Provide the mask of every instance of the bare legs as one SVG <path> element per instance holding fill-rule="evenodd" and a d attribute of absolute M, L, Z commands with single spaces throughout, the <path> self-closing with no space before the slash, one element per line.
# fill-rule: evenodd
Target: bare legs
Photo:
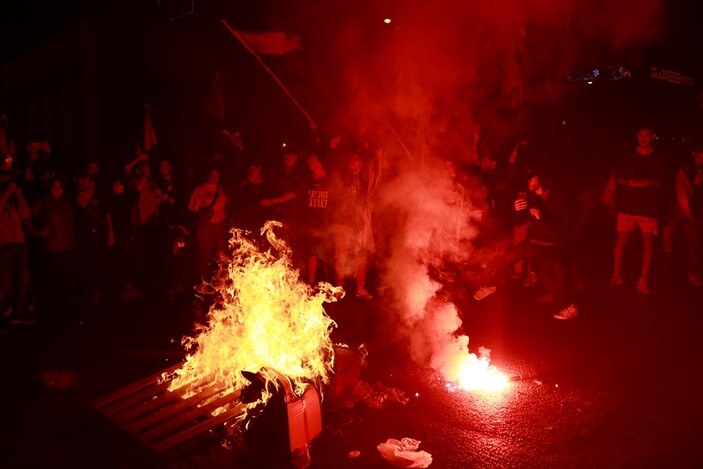
<path fill-rule="evenodd" d="M 643 253 L 642 251 L 641 271 L 638 283 L 638 289 L 644 293 L 648 293 L 647 279 L 651 266 L 654 251 L 655 237 L 652 233 L 642 234 Z M 610 282 L 610 286 L 617 286 L 623 284 L 622 275 L 622 264 L 626 247 L 631 233 L 617 233 L 613 254 L 613 274 Z"/>

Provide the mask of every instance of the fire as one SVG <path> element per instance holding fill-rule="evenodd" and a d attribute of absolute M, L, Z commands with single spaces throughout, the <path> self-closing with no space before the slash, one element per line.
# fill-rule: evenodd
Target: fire
<path fill-rule="evenodd" d="M 490 365 L 490 361 L 487 349 L 479 348 L 480 357 L 471 352 L 465 361 L 460 365 L 458 383 L 464 390 L 472 391 L 476 390 L 483 391 L 499 391 L 505 389 L 509 384 L 508 378 L 494 366 Z"/>
<path fill-rule="evenodd" d="M 182 368 L 163 379 L 171 379 L 169 391 L 186 386 L 188 397 L 207 389 L 225 389 L 218 397 L 226 393 L 239 392 L 250 383 L 241 372 L 257 373 L 266 380 L 267 388 L 262 391 L 261 398 L 251 406 L 267 401 L 270 396 L 268 385 L 278 386 L 276 379 L 283 376 L 291 382 L 293 390 L 297 395 L 303 394 L 305 383 L 328 383 L 333 364 L 334 356 L 330 333 L 337 324 L 324 312 L 323 303 L 334 301 L 339 288 L 323 283 L 314 288 L 302 282 L 292 265 L 290 248 L 272 232 L 281 223 L 268 221 L 261 231 L 273 248 L 263 252 L 238 229 L 233 229 L 231 233 L 229 257 L 221 261 L 219 271 L 212 283 L 221 296 L 221 300 L 209 309 L 207 325 L 197 325 L 195 337 L 184 337 L 183 344 L 189 353 Z"/>

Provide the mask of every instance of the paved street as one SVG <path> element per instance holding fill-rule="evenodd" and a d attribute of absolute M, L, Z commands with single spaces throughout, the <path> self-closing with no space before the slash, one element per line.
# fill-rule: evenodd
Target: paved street
<path fill-rule="evenodd" d="M 421 441 L 419 449 L 431 453 L 435 468 L 498 467 L 701 467 L 703 435 L 698 428 L 703 417 L 703 346 L 699 338 L 703 332 L 703 290 L 658 278 L 652 296 L 642 296 L 630 285 L 612 291 L 598 285 L 578 295 L 582 313 L 571 321 L 556 321 L 548 308 L 535 302 L 541 288 L 510 285 L 479 304 L 461 285 L 448 285 L 444 294 L 458 305 L 464 322 L 461 332 L 469 335 L 472 352 L 482 345 L 492 350 L 492 363 L 513 379 L 508 390 L 492 393 L 450 391 L 434 371 L 412 364 L 403 342 L 395 339 L 382 297 L 369 302 L 349 297 L 328 310 L 339 325 L 332 338 L 355 347 L 364 342 L 369 350 L 368 367 L 362 371 L 361 380 L 398 388 L 411 398 L 406 405 L 396 404 L 384 409 L 372 409 L 361 402 L 350 411 L 323 412 L 323 433 L 311 445 L 312 468 L 391 468 L 375 447 L 389 438 L 413 438 Z M 220 432 L 208 432 L 160 455 L 151 451 L 92 408 L 92 400 L 180 361 L 179 337 L 189 332 L 194 317 L 191 298 L 171 302 L 147 297 L 126 305 L 98 307 L 81 325 L 49 326 L 15 326 L 2 332 L 4 467 L 239 467 L 285 467 L 265 455 L 253 452 L 240 440 L 226 450 Z M 60 370 L 60 385 L 47 383 L 46 370 Z M 359 451 L 357 459 L 348 457 L 351 451 Z"/>

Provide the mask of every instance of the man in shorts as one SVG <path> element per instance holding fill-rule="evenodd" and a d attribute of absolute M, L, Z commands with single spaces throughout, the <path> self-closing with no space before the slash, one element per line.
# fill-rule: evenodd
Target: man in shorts
<path fill-rule="evenodd" d="M 653 146 L 656 136 L 650 127 L 640 125 L 636 135 L 637 147 L 622 157 L 617 164 L 610 186 L 615 190 L 616 228 L 616 238 L 613 257 L 613 272 L 610 282 L 612 288 L 623 284 L 622 265 L 625 249 L 631 234 L 637 230 L 641 233 L 643 246 L 641 268 L 637 288 L 640 293 L 647 294 L 651 292 L 648 281 L 648 276 L 654 252 L 655 239 L 659 232 L 659 218 L 662 206 L 665 178 L 668 173 L 665 160 Z"/>

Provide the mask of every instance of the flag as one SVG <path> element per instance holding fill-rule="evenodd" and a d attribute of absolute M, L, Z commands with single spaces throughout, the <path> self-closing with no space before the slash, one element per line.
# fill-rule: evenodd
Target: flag
<path fill-rule="evenodd" d="M 144 136 L 144 151 L 148 153 L 154 146 L 158 145 L 158 143 L 152 123 L 150 115 L 150 106 L 145 104 Z"/>
<path fill-rule="evenodd" d="M 300 38 L 291 34 L 290 36 L 283 32 L 254 32 L 236 31 L 239 35 L 256 53 L 266 55 L 282 55 L 294 50 L 298 50 L 302 49 Z"/>

